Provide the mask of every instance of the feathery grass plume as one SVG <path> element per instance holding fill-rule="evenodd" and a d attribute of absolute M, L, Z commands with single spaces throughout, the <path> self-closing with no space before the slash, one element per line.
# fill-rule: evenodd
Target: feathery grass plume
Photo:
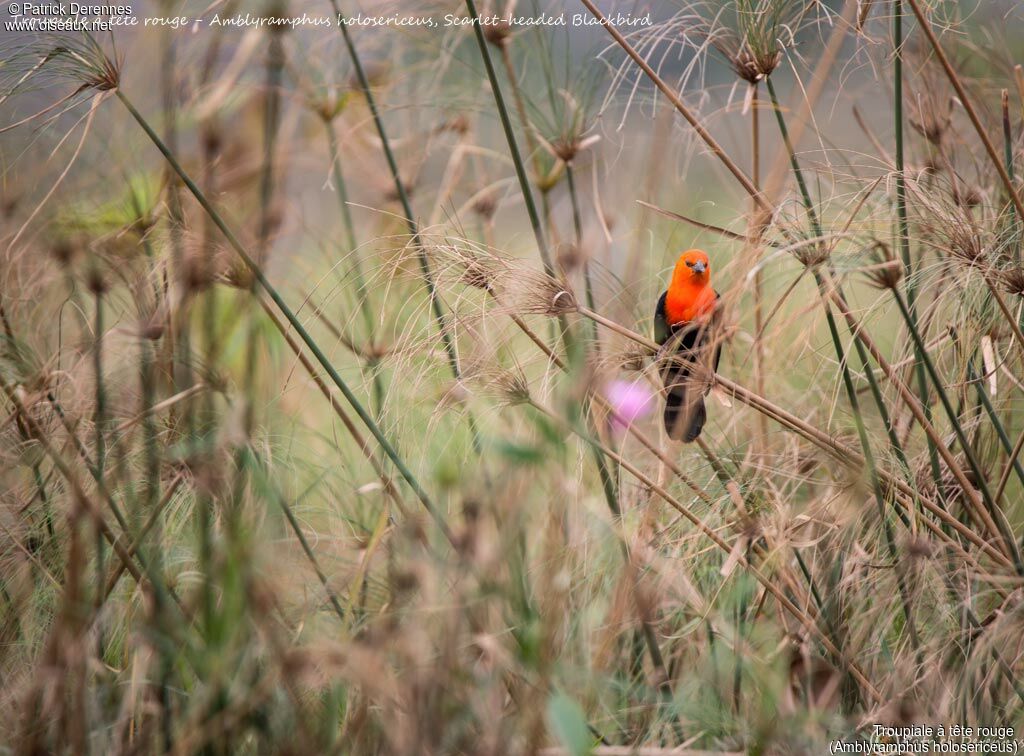
<path fill-rule="evenodd" d="M 781 62 L 784 48 L 792 45 L 806 14 L 815 3 L 804 0 L 730 0 L 723 4 L 699 3 L 694 6 L 704 22 L 697 28 L 725 59 L 738 77 L 751 84 L 756 84 L 771 75 Z"/>
<path fill-rule="evenodd" d="M 912 128 L 938 150 L 944 149 L 946 136 L 949 132 L 953 119 L 954 100 L 934 66 L 926 62 L 919 66 L 911 96 L 907 100 L 908 107 L 907 122 Z M 940 170 L 944 167 L 941 163 L 930 163 L 935 168 Z M 920 50 L 912 45 L 909 50 Z"/>
<path fill-rule="evenodd" d="M 1024 298 L 1024 267 L 1018 265 L 1001 270 L 999 276 L 1005 291 L 1010 294 L 1019 297 Z"/>
<path fill-rule="evenodd" d="M 523 314 L 537 314 L 552 317 L 557 317 L 578 311 L 578 304 L 575 294 L 564 282 L 539 272 L 530 270 L 523 270 L 507 286 L 508 300 L 513 311 Z"/>
<path fill-rule="evenodd" d="M 467 286 L 491 292 L 495 287 L 495 280 L 499 271 L 488 265 L 489 261 L 485 261 L 478 257 L 474 257 L 465 261 L 459 281 Z"/>
<path fill-rule="evenodd" d="M 529 403 L 531 398 L 528 377 L 518 365 L 510 368 L 481 369 L 472 375 L 471 379 L 479 383 L 498 400 L 500 406 L 511 407 Z"/>
<path fill-rule="evenodd" d="M 993 240 L 993 236 L 983 223 L 976 219 L 970 208 L 954 196 L 954 188 L 947 194 L 920 186 L 908 180 L 907 187 L 914 200 L 915 219 L 929 234 L 935 245 L 955 259 L 969 266 L 991 266 L 990 252 Z"/>
<path fill-rule="evenodd" d="M 10 96 L 56 83 L 71 81 L 80 84 L 71 96 L 89 90 L 104 92 L 116 89 L 120 83 L 123 60 L 116 52 L 110 57 L 98 41 L 90 33 L 49 33 L 6 48 L 4 71 L 1 76 L 3 97 L 0 102 Z"/>
<path fill-rule="evenodd" d="M 903 276 L 903 266 L 901 261 L 897 259 L 890 246 L 881 241 L 877 241 L 872 245 L 869 257 L 871 264 L 864 270 L 864 274 L 874 287 L 880 289 L 892 289 L 898 286 Z"/>
<path fill-rule="evenodd" d="M 473 240 L 449 234 L 439 235 L 427 230 L 421 236 L 427 255 L 438 265 L 437 276 L 449 287 L 457 284 L 490 292 L 499 292 L 507 280 L 517 274 L 517 267 L 499 253 Z"/>
<path fill-rule="evenodd" d="M 784 248 L 789 250 L 793 257 L 808 269 L 815 269 L 829 261 L 831 254 L 831 249 L 828 239 L 815 236 L 796 234 L 799 240 Z"/>
<path fill-rule="evenodd" d="M 571 68 L 567 49 L 564 65 L 558 65 L 551 42 L 540 34 L 537 41 L 540 48 L 538 55 L 544 78 L 543 95 L 523 93 L 531 116 L 529 128 L 540 142 L 541 148 L 562 164 L 571 165 L 579 154 L 599 141 L 600 136 L 595 133 L 597 116 L 597 85 L 600 71 L 593 69 L 575 70 Z M 545 190 L 556 184 L 563 168 L 556 163 L 548 171 L 541 188 Z"/>

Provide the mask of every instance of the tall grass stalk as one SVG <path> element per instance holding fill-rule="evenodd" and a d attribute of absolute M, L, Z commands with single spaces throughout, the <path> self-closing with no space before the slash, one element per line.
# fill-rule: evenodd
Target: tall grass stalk
<path fill-rule="evenodd" d="M 280 179 L 276 163 L 278 134 L 280 126 L 281 88 L 284 66 L 283 29 L 268 26 L 262 104 L 262 151 L 258 185 L 258 205 L 255 247 L 255 260 L 260 267 L 265 266 L 270 254 L 275 213 L 274 204 L 277 185 Z M 246 314 L 246 338 L 242 384 L 242 396 L 252 397 L 256 378 L 258 352 L 260 347 L 254 295 L 245 298 L 243 306 Z M 255 420 L 255 408 L 252 402 L 245 401 L 244 428 L 246 437 L 252 437 Z M 267 12 L 287 13 L 287 3 L 272 0 L 266 4 Z M 244 485 L 243 476 L 237 475 L 235 485 Z M 240 473 L 243 466 L 237 468 Z"/>
<path fill-rule="evenodd" d="M 341 622 L 346 622 L 346 614 L 337 596 L 331 586 L 328 577 L 322 568 L 304 532 L 301 524 L 295 514 L 292 506 L 274 483 L 271 477 L 261 464 L 257 464 L 253 466 L 258 472 L 257 481 L 260 486 L 269 493 L 278 504 L 300 544 L 302 550 L 328 597 L 329 603 Z M 254 456 L 253 451 L 249 450 L 250 454 Z"/>
<path fill-rule="evenodd" d="M 1012 183 L 1015 179 L 1014 152 L 1014 141 L 1009 102 L 1009 92 L 1006 88 L 1001 91 L 1001 116 L 1003 131 L 1004 159 L 1006 171 Z M 1022 235 L 1021 224 L 1024 218 L 1018 216 L 1015 207 L 1011 209 L 1011 221 L 1015 237 L 1012 243 L 1015 249 L 1013 257 L 1018 263 L 1022 263 L 1022 251 L 1024 251 L 1024 239 Z M 1018 325 L 1024 327 L 1024 309 L 1019 310 Z M 1016 67 L 1018 74 L 1021 67 Z"/>
<path fill-rule="evenodd" d="M 980 402 L 1003 448 L 1008 456 L 1008 465 L 1014 469 L 1020 482 L 1024 487 L 1024 468 L 1013 453 L 1013 446 L 1006 429 L 993 404 L 984 384 L 985 377 L 977 373 L 974 368 L 973 358 L 968 357 L 966 363 L 968 382 L 974 385 Z M 1001 500 L 1002 489 L 997 487 L 997 491 L 994 498 L 997 502 Z M 984 364 L 981 368 L 984 374 Z"/>
<path fill-rule="evenodd" d="M 902 23 L 903 19 L 902 0 L 893 0 L 893 59 L 895 178 L 898 238 L 900 256 L 907 275 L 907 295 L 915 330 L 918 326 L 916 298 L 916 269 L 911 255 L 904 157 L 905 142 L 904 135 L 903 52 L 904 40 Z M 920 401 L 928 421 L 932 422 L 931 403 L 922 357 L 915 345 L 916 361 L 914 368 L 917 379 Z M 933 478 L 941 491 L 941 474 L 938 461 L 938 453 L 933 441 L 928 438 L 929 457 Z"/>
<path fill-rule="evenodd" d="M 908 482 L 914 486 L 914 476 L 903 444 L 899 438 L 895 424 L 884 399 L 874 370 L 868 357 L 870 350 L 864 342 L 870 342 L 861 325 L 851 313 L 843 295 L 836 284 L 830 272 L 826 271 L 820 290 L 830 291 L 832 300 L 838 304 L 840 311 L 847 323 L 850 332 L 853 336 L 856 349 L 873 398 L 889 440 L 890 445 L 898 460 Z M 912 526 L 907 517 L 897 509 L 898 514 L 908 528 Z M 883 370 L 883 375 L 888 376 Z"/>
<path fill-rule="evenodd" d="M 1002 472 L 997 486 L 996 499 L 1001 500 L 1010 476 L 1010 472 L 1016 465 L 1024 445 L 1024 432 L 1022 432 L 1013 447 L 1009 454 L 1009 458 Z"/>
<path fill-rule="evenodd" d="M 592 451 L 601 481 L 606 501 L 614 514 L 619 515 L 620 509 L 615 482 L 606 459 L 600 449 L 592 446 Z M 582 254 L 582 222 L 572 163 L 566 162 L 566 175 L 570 194 L 574 224 L 575 242 L 578 252 Z M 583 270 L 586 302 L 591 309 L 595 308 L 589 260 L 585 259 L 583 263 Z M 591 333 L 592 350 L 594 355 L 600 357 L 600 342 L 596 325 L 591 321 L 592 328 Z M 596 429 L 591 423 L 591 431 L 597 433 Z M 563 328 L 563 333 L 568 337 L 568 332 Z M 571 350 L 571 343 L 567 345 L 567 350 Z"/>
<path fill-rule="evenodd" d="M 953 457 L 919 400 L 906 385 L 900 377 L 898 371 L 902 366 L 890 365 L 879 347 L 868 335 L 865 329 L 857 320 L 843 294 L 836 286 L 829 284 L 829 290 L 834 303 L 838 306 L 848 324 L 850 331 L 864 347 L 889 381 L 899 391 L 904 403 L 923 430 L 949 470 L 966 492 L 973 489 L 961 466 Z"/>
<path fill-rule="evenodd" d="M 550 219 L 550 205 L 548 197 L 549 191 L 547 182 L 542 183 L 543 171 L 539 149 L 529 118 L 510 49 L 511 37 L 506 37 L 498 43 L 514 103 L 521 123 L 528 152 L 533 158 L 534 179 L 539 185 L 541 206 L 540 210 L 542 218 L 546 220 Z"/>
<path fill-rule="evenodd" d="M 766 83 L 779 128 L 815 238 L 824 238 L 823 230 L 792 142 L 783 112 L 772 81 L 768 79 Z M 853 342 L 871 390 L 871 394 L 887 432 L 892 447 L 903 466 L 909 482 L 913 482 L 905 452 L 896 434 L 865 348 L 858 336 L 862 326 L 856 332 L 850 329 L 854 337 Z M 825 250 L 821 260 L 815 259 L 813 274 L 825 313 L 834 348 L 838 358 L 845 389 L 852 408 L 858 405 L 856 393 L 838 330 L 829 302 L 828 289 L 819 266 L 831 252 Z M 868 447 L 869 443 L 859 409 L 854 409 L 854 415 L 860 441 L 865 454 L 865 460 L 869 458 L 872 478 L 878 478 L 873 455 Z M 826 265 L 827 273 L 839 299 L 844 299 L 841 289 Z M 883 527 L 889 528 L 888 520 L 881 505 L 880 491 L 875 489 L 876 497 L 883 513 Z M 909 525 L 907 518 L 900 513 L 905 524 Z M 890 536 L 889 545 L 894 549 L 894 545 Z M 894 550 L 892 556 L 896 557 Z"/>
<path fill-rule="evenodd" d="M 159 500 L 155 502 L 149 510 L 148 518 L 138 529 L 135 537 L 126 551 L 129 556 L 133 556 L 141 550 L 150 532 L 155 530 L 159 533 L 159 522 L 164 513 L 167 506 L 178 491 L 185 478 L 182 474 L 178 474 L 168 486 Z M 118 562 L 111 570 L 105 582 L 104 595 L 104 600 L 108 599 L 126 570 L 125 562 Z M 153 560 L 153 568 L 159 575 L 162 570 L 162 562 L 159 558 L 160 546 L 158 542 L 153 551 L 156 556 Z"/>
<path fill-rule="evenodd" d="M 457 382 L 461 382 L 462 375 L 455 343 L 447 324 L 447 319 L 426 253 L 421 243 L 419 230 L 405 184 L 402 178 L 369 81 L 351 37 L 348 24 L 343 22 L 344 17 L 336 0 L 330 0 L 335 13 L 335 18 L 342 35 L 356 74 L 360 88 L 369 108 L 381 143 L 381 147 L 394 183 L 396 194 L 402 207 L 412 246 L 416 249 L 421 275 L 427 289 L 434 318 L 443 343 L 453 377 Z M 466 416 L 471 432 L 474 449 L 478 455 L 482 450 L 480 434 L 474 415 L 467 409 Z"/>
<path fill-rule="evenodd" d="M 399 491 L 388 473 L 381 464 L 370 445 L 337 400 L 315 366 L 302 351 L 301 346 L 279 319 L 269 304 L 260 296 L 260 302 L 264 312 L 283 336 L 287 344 L 325 398 L 330 404 L 335 413 L 372 467 L 380 480 L 384 490 L 401 512 L 405 510 Z"/>
<path fill-rule="evenodd" d="M 582 253 L 583 238 L 582 217 L 575 179 L 575 172 L 571 161 L 566 163 L 566 178 L 569 191 L 573 217 L 574 241 L 578 251 Z M 596 310 L 589 258 L 585 258 L 582 265 L 585 291 L 585 299 L 589 308 Z M 599 348 L 596 342 L 596 327 L 592 335 L 595 340 L 595 349 Z"/>
<path fill-rule="evenodd" d="M 1009 96 L 1008 90 L 1003 89 L 1001 95 L 1001 111 L 1003 131 L 1004 157 L 1006 171 L 1012 182 L 1016 179 L 1014 160 L 1014 138 L 1010 113 Z M 1015 238 L 1013 243 L 1016 249 L 1014 257 L 1019 264 L 1024 258 L 1024 236 L 1021 225 L 1024 221 L 1024 217 L 1017 215 L 1015 206 L 1011 211 L 1011 222 L 1014 229 Z M 1020 309 L 1019 314 L 1018 325 L 1024 328 L 1024 309 Z M 1014 71 L 1020 76 L 1021 66 L 1017 65 Z"/>
<path fill-rule="evenodd" d="M 869 352 L 892 384 L 896 387 L 917 421 L 942 457 L 944 462 L 968 498 L 974 497 L 973 487 L 960 466 L 927 417 L 917 398 L 901 379 L 895 366 L 890 365 L 877 346 L 868 336 L 851 312 L 848 303 L 833 289 L 833 301 L 847 320 L 850 329 Z M 951 517 L 943 506 L 941 510 L 947 519 Z M 922 496 L 922 502 L 927 500 Z M 977 507 L 977 502 L 972 508 Z"/>
<path fill-rule="evenodd" d="M 875 458 L 868 435 L 864 419 L 859 407 L 858 396 L 848 367 L 844 350 L 830 305 L 821 274 L 815 270 L 815 278 L 828 323 L 831 336 L 838 360 L 842 366 L 841 373 L 861 447 L 866 461 L 873 492 L 888 551 L 896 570 L 897 582 L 907 628 L 912 645 L 919 654 L 921 650 L 907 588 L 903 562 L 897 550 L 888 512 L 885 505 L 886 497 L 879 476 Z M 872 375 L 870 367 L 863 353 L 863 346 L 854 338 L 867 374 Z M 875 385 L 873 397 L 885 411 L 883 403 Z"/>
<path fill-rule="evenodd" d="M 765 361 L 763 335 L 765 326 L 764 317 L 764 292 L 763 269 L 759 265 L 755 271 L 753 285 L 755 339 L 754 346 L 754 383 L 756 391 L 763 395 L 765 391 Z M 761 155 L 760 112 L 760 82 L 756 81 L 749 84 L 751 92 L 751 181 L 754 188 L 759 192 L 761 187 L 760 169 Z M 760 431 L 763 438 L 767 436 L 767 422 L 764 416 L 759 416 Z M 757 202 L 752 200 L 752 209 L 756 214 Z"/>
<path fill-rule="evenodd" d="M 875 459 L 871 449 L 845 352 L 829 302 L 828 285 L 834 286 L 838 297 L 843 297 L 839 284 L 832 279 L 830 270 L 825 265 L 830 284 L 826 284 L 819 264 L 826 263 L 823 259 L 814 261 L 813 274 L 825 313 L 827 323 L 842 375 L 844 385 L 854 418 L 859 440 L 869 467 L 872 485 L 892 559 L 899 565 L 889 520 L 884 505 L 884 497 L 879 482 Z M 766 84 L 786 151 L 815 237 L 824 238 L 824 233 L 791 139 L 784 115 L 772 81 L 769 77 Z M 864 346 L 851 329 L 854 337 L 853 342 L 870 387 L 872 397 L 885 427 L 892 447 L 903 467 L 908 480 L 913 485 L 913 480 L 906 455 L 897 436 Z M 902 573 L 899 577 L 901 595 L 904 601 L 904 610 L 914 645 L 919 648 L 910 612 L 908 595 Z M 896 510 L 905 525 L 910 526 L 908 518 L 901 511 Z"/>
<path fill-rule="evenodd" d="M 105 285 L 98 270 L 94 269 L 92 287 L 94 298 L 94 341 L 93 356 L 94 400 L 95 470 L 94 475 L 98 486 L 103 487 L 106 463 L 106 392 L 104 378 L 103 353 L 103 336 L 105 327 L 103 315 L 103 301 Z M 98 611 L 103 598 L 103 583 L 106 567 L 105 560 L 106 552 L 103 532 L 98 526 L 95 530 L 96 572 L 95 607 Z M 105 637 L 101 628 L 97 634 L 98 657 L 102 659 L 105 653 Z"/>
<path fill-rule="evenodd" d="M 488 48 L 474 0 L 466 0 L 466 7 L 470 17 L 474 20 L 473 27 L 480 54 L 483 61 L 511 158 L 515 169 L 520 191 L 527 209 L 528 215 L 545 273 L 553 278 L 556 276 L 552 263 L 540 216 L 537 211 L 526 170 L 516 139 L 511 120 Z M 620 508 L 613 477 L 602 451 L 596 446 L 591 446 L 607 504 L 614 514 L 619 514 Z M 560 316 L 559 321 L 567 354 L 572 362 L 575 351 L 575 342 L 568 327 Z M 577 235 L 581 235 L 578 204 L 573 179 L 569 178 Z M 589 274 L 585 274 L 588 300 L 591 305 L 593 300 Z M 566 164 L 567 171 L 571 172 L 571 166 Z"/>
<path fill-rule="evenodd" d="M 517 143 L 509 114 L 487 46 L 479 16 L 474 0 L 464 0 L 470 17 L 474 20 L 473 27 L 476 40 L 485 68 L 495 101 L 497 110 L 521 191 L 540 256 L 546 273 L 554 277 L 554 270 L 540 216 L 537 211 L 526 170 Z M 523 128 L 529 128 L 526 123 Z"/>

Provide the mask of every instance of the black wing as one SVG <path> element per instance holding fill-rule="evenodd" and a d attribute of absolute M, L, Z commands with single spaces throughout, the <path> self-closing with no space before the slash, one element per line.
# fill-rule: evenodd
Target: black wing
<path fill-rule="evenodd" d="M 671 332 L 665 314 L 665 303 L 667 295 L 667 290 L 660 295 L 657 302 L 654 317 L 654 340 L 660 345 L 664 344 Z"/>

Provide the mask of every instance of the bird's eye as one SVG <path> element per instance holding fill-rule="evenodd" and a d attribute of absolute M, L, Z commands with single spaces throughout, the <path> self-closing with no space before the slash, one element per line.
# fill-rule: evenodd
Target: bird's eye
<path fill-rule="evenodd" d="M 686 261 L 687 268 L 688 267 L 693 267 L 694 263 L 690 261 Z"/>

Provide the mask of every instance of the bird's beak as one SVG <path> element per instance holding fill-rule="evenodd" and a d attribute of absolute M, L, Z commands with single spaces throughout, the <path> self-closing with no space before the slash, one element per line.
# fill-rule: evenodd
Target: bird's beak
<path fill-rule="evenodd" d="M 693 263 L 692 270 L 697 274 L 703 274 L 706 269 L 706 265 L 702 262 L 698 262 Z"/>

